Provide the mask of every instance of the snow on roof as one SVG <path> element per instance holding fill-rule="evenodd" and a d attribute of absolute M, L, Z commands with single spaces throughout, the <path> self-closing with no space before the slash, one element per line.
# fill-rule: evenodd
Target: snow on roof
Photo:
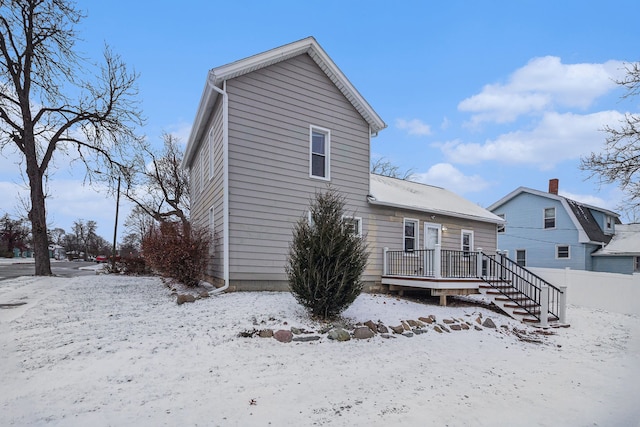
<path fill-rule="evenodd" d="M 609 244 L 592 255 L 608 256 L 625 255 L 640 255 L 640 223 L 635 223 L 633 224 L 619 224 L 615 226 L 615 233 Z"/>
<path fill-rule="evenodd" d="M 502 223 L 503 219 L 474 203 L 454 193 L 443 188 L 379 175 L 371 174 L 370 179 L 370 195 L 369 200 L 372 204 L 389 206 L 445 215 L 455 217 L 495 223 Z"/>

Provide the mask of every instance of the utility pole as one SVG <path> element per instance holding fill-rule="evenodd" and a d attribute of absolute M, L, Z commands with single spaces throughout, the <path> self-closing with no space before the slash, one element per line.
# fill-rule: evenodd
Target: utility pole
<path fill-rule="evenodd" d="M 115 223 L 114 228 L 113 246 L 112 255 L 112 272 L 115 272 L 116 256 L 116 245 L 117 233 L 117 229 L 119 210 L 120 188 L 121 181 L 121 177 L 119 175 L 118 178 L 117 196 L 116 205 Z"/>

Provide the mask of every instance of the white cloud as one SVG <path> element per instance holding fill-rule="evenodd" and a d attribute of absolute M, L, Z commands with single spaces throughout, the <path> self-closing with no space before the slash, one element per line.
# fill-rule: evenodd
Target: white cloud
<path fill-rule="evenodd" d="M 432 132 L 430 126 L 418 119 L 407 120 L 403 119 L 396 119 L 396 127 L 402 130 L 407 131 L 409 135 L 424 136 L 431 135 Z"/>
<path fill-rule="evenodd" d="M 523 114 L 536 113 L 561 107 L 586 109 L 598 98 L 608 93 L 617 86 L 613 80 L 618 79 L 624 74 L 623 63 L 619 61 L 610 61 L 602 63 L 563 64 L 560 58 L 551 56 L 532 59 L 528 64 L 512 73 L 506 84 L 491 84 L 484 87 L 481 93 L 472 96 L 459 103 L 458 110 L 474 113 L 470 122 L 475 125 L 486 121 L 501 123 L 512 122 Z"/>
<path fill-rule="evenodd" d="M 455 193 L 460 194 L 482 191 L 490 185 L 481 176 L 477 175 L 468 176 L 448 163 L 439 163 L 430 167 L 428 171 L 421 173 L 414 173 L 411 179 L 417 182 L 442 187 Z"/>
<path fill-rule="evenodd" d="M 439 146 L 450 162 L 472 164 L 490 160 L 511 164 L 533 164 L 543 169 L 548 169 L 565 160 L 578 158 L 594 151 L 599 151 L 604 147 L 605 134 L 600 130 L 606 125 L 616 126 L 624 115 L 616 111 L 604 111 L 596 113 L 584 115 L 569 113 L 562 114 L 554 112 L 545 113 L 536 127 L 530 130 L 519 130 L 500 135 L 495 140 L 488 140 L 483 143 L 464 143 L 459 140 L 448 141 Z"/>

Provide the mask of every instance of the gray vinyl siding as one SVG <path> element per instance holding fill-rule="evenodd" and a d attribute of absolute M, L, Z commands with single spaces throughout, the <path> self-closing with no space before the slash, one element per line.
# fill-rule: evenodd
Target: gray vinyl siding
<path fill-rule="evenodd" d="M 211 234 L 213 247 L 212 256 L 208 265 L 207 274 L 220 280 L 223 276 L 223 246 L 224 240 L 223 227 L 223 131 L 221 102 L 218 101 L 211 119 L 201 140 L 191 168 L 191 220 L 196 225 L 209 228 L 209 210 L 213 205 L 215 230 L 209 230 Z M 214 175 L 210 178 L 209 165 L 209 148 L 208 139 L 210 129 L 213 129 L 214 141 L 213 147 L 214 153 Z"/>
<path fill-rule="evenodd" d="M 370 249 L 369 263 L 365 275 L 368 280 L 380 280 L 383 267 L 383 250 L 386 246 L 390 250 L 403 250 L 404 228 L 403 230 L 404 219 L 413 219 L 419 221 L 419 249 L 424 248 L 424 223 L 435 223 L 448 228 L 441 233 L 441 249 L 461 250 L 461 230 L 469 230 L 474 232 L 474 249 L 482 248 L 483 252 L 488 253 L 495 252 L 497 241 L 497 230 L 495 224 L 438 215 L 434 218 L 428 213 L 372 205 L 366 221 L 368 225 L 366 231 Z"/>
<path fill-rule="evenodd" d="M 329 183 L 346 197 L 348 212 L 367 212 L 366 196 L 369 189 L 369 126 L 326 76 L 306 54 L 292 59 L 228 81 L 227 90 L 229 97 L 229 142 L 230 246 L 230 285 L 263 281 L 273 288 L 275 282 L 286 289 L 286 275 L 284 269 L 294 224 L 300 218 L 305 216 L 310 202 L 316 192 L 326 190 Z M 330 182 L 309 178 L 309 139 L 310 125 L 330 130 Z"/>

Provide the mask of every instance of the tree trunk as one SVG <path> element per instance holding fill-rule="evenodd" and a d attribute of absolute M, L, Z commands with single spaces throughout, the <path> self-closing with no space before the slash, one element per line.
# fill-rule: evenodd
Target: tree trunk
<path fill-rule="evenodd" d="M 39 170 L 34 150 L 33 157 L 26 155 L 27 173 L 29 179 L 30 189 L 31 208 L 29 214 L 29 219 L 31 223 L 33 242 L 33 246 L 35 261 L 35 276 L 48 276 L 52 275 L 50 260 L 46 220 L 45 199 L 43 184 L 43 177 Z"/>

